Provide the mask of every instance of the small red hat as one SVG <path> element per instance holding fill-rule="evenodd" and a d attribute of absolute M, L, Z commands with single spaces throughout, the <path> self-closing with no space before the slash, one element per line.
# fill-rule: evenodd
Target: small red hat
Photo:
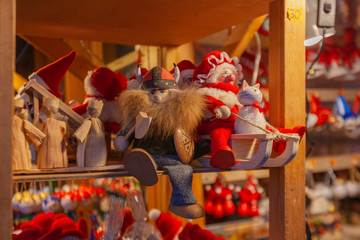
<path fill-rule="evenodd" d="M 116 73 L 105 67 L 100 67 L 92 71 L 90 71 L 84 81 L 84 85 L 87 96 L 85 97 L 92 97 L 101 98 L 109 101 L 113 101 L 122 91 L 126 89 L 127 84 L 128 80 L 122 73 L 116 71 Z"/>
<path fill-rule="evenodd" d="M 42 233 L 38 230 L 34 229 L 23 229 L 21 233 L 17 235 L 13 235 L 13 240 L 37 240 L 41 237 Z"/>
<path fill-rule="evenodd" d="M 143 77 L 140 88 L 148 90 L 161 88 L 168 89 L 172 89 L 177 88 L 177 84 L 175 79 L 171 73 L 162 67 L 157 66 L 153 68 Z"/>
<path fill-rule="evenodd" d="M 129 209 L 125 209 L 124 215 L 125 213 L 123 223 L 121 229 L 121 235 L 122 237 L 128 227 L 132 225 L 135 221 L 130 210 Z"/>
<path fill-rule="evenodd" d="M 198 85 L 202 85 L 206 83 L 212 83 L 216 81 L 216 76 L 221 70 L 225 68 L 229 68 L 233 70 L 238 80 L 239 79 L 243 78 L 242 67 L 239 63 L 239 59 L 236 57 L 230 58 L 226 52 L 216 51 L 212 51 L 207 54 L 203 59 L 201 63 L 195 69 L 193 75 L 193 81 Z"/>
<path fill-rule="evenodd" d="M 77 237 L 81 239 L 87 239 L 88 231 L 87 223 L 86 222 L 85 218 L 81 217 L 77 223 L 75 224 L 73 220 L 68 217 L 60 217 L 54 221 L 51 227 L 51 231 L 57 228 L 61 228 L 62 230 L 60 237 L 61 238 L 72 236 Z"/>
<path fill-rule="evenodd" d="M 157 209 L 153 209 L 149 211 L 149 218 L 155 221 L 157 229 L 159 230 L 164 240 L 173 240 L 177 235 L 179 232 L 182 226 L 182 222 L 181 221 L 174 218 L 174 217 L 167 213 L 163 212 L 161 212 Z"/>
<path fill-rule="evenodd" d="M 48 232 L 49 231 L 54 220 L 54 218 L 55 216 L 53 212 L 50 212 L 46 213 L 41 213 L 36 215 L 32 220 L 32 221 L 23 223 L 20 228 L 23 230 L 28 229 L 35 229 L 41 232 L 42 233 Z"/>
<path fill-rule="evenodd" d="M 203 229 L 197 224 L 187 223 L 187 224 L 180 234 L 178 235 L 179 240 L 200 240 L 198 239 L 205 240 L 226 240 L 222 237 L 218 237 L 208 230 Z"/>
<path fill-rule="evenodd" d="M 180 73 L 184 71 L 189 70 L 194 71 L 195 67 L 196 67 L 191 61 L 187 60 L 184 60 L 180 61 L 177 65 L 177 66 L 179 69 Z M 174 74 L 175 70 L 175 68 L 174 68 L 169 72 L 172 74 Z"/>
<path fill-rule="evenodd" d="M 59 91 L 59 87 L 61 82 L 64 77 L 65 74 L 70 67 L 73 63 L 76 55 L 76 51 L 71 51 L 69 54 L 42 68 L 37 71 L 31 75 L 30 74 L 29 79 L 34 79 L 37 81 L 50 92 L 57 97 L 61 99 L 62 95 Z"/>
<path fill-rule="evenodd" d="M 62 229 L 60 228 L 56 228 L 48 232 L 39 238 L 38 240 L 59 240 L 62 232 Z"/>

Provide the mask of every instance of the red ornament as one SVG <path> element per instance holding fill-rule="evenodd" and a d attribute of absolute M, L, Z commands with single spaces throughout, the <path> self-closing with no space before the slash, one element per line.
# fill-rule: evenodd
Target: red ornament
<path fill-rule="evenodd" d="M 213 216 L 216 218 L 222 218 L 224 215 L 224 208 L 222 204 L 220 203 L 216 203 L 214 207 Z"/>

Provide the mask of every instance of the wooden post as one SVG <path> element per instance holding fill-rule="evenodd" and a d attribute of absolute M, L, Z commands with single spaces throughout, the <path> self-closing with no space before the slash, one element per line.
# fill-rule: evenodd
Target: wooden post
<path fill-rule="evenodd" d="M 0 239 L 11 239 L 12 229 L 12 210 L 11 206 L 12 192 L 12 121 L 13 108 L 12 106 L 13 92 L 13 74 L 15 70 L 14 60 L 15 52 L 15 0 L 1 0 L 0 3 L 0 86 L 0 101 L 1 107 L 0 130 L 0 150 L 1 154 L 0 161 L 1 166 L 0 173 L 0 210 L 1 214 L 0 227 Z"/>
<path fill-rule="evenodd" d="M 305 35 L 305 0 L 276 0 L 270 4 L 270 33 L 269 66 L 270 108 L 270 123 L 276 126 L 291 128 L 297 125 L 305 125 L 305 49 L 304 45 Z M 303 139 L 299 147 L 297 157 L 289 164 L 285 167 L 272 169 L 270 171 L 270 239 L 274 240 L 297 239 L 305 239 L 305 140 Z"/>

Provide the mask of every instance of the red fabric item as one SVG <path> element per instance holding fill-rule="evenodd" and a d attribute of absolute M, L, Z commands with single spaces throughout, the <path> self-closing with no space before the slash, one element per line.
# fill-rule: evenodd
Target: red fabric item
<path fill-rule="evenodd" d="M 102 98 L 109 101 L 114 101 L 122 91 L 126 89 L 127 84 L 128 80 L 127 79 L 122 73 L 118 72 L 115 73 L 109 69 L 105 67 L 99 67 L 93 71 L 93 73 L 91 77 L 91 82 L 92 86 L 96 89 L 99 94 L 101 94 Z"/>
<path fill-rule="evenodd" d="M 254 107 L 258 109 L 261 114 L 264 110 L 258 103 L 255 103 L 251 105 L 244 105 L 244 107 L 249 106 L 250 106 Z"/>
<path fill-rule="evenodd" d="M 182 223 L 181 221 L 176 219 L 172 216 L 169 214 L 165 212 L 161 212 L 160 216 L 159 217 L 156 221 L 156 225 L 161 234 L 163 238 L 163 240 L 173 240 L 178 233 L 181 227 L 182 227 Z"/>
<path fill-rule="evenodd" d="M 226 240 L 222 237 L 217 237 L 216 235 L 209 231 L 205 229 L 203 229 L 197 224 L 193 224 L 189 222 L 178 236 L 179 240 Z"/>
<path fill-rule="evenodd" d="M 72 110 L 76 112 L 76 113 L 80 115 L 84 115 L 87 111 L 88 102 L 84 103 L 72 108 Z"/>
<path fill-rule="evenodd" d="M 38 240 L 59 240 L 61 235 L 62 230 L 61 228 L 57 228 L 55 229 L 54 229 L 48 232 L 39 238 Z"/>
<path fill-rule="evenodd" d="M 51 231 L 57 228 L 61 228 L 62 232 L 60 236 L 62 238 L 69 236 L 72 236 L 77 237 L 81 239 L 86 239 L 88 234 L 87 224 L 85 219 L 82 216 L 79 220 L 77 224 L 75 224 L 73 220 L 67 217 L 60 217 L 54 221 L 51 227 Z"/>
<path fill-rule="evenodd" d="M 21 233 L 17 235 L 13 235 L 13 240 L 37 240 L 41 237 L 42 233 L 38 230 L 34 229 L 26 229 L 21 232 Z"/>
<path fill-rule="evenodd" d="M 297 133 L 300 137 L 300 142 L 303 136 L 306 131 L 306 127 L 304 126 L 297 126 L 292 129 L 282 128 L 275 128 L 281 132 L 279 133 Z M 273 151 L 277 152 L 280 156 L 283 153 L 286 147 L 286 142 L 285 140 L 282 140 L 278 141 L 274 141 L 273 144 Z M 269 129 L 268 127 L 267 129 L 271 131 L 270 127 Z"/>
<path fill-rule="evenodd" d="M 50 89 L 49 91 L 54 95 L 59 98 L 63 97 L 62 96 L 62 95 L 59 91 L 59 87 L 61 82 L 64 77 L 65 74 L 70 67 L 73 63 L 76 55 L 76 51 L 71 51 L 69 54 L 42 68 L 37 71 L 36 72 L 37 75 L 41 77 L 43 81 L 47 84 Z"/>
<path fill-rule="evenodd" d="M 54 220 L 55 215 L 51 212 L 47 213 L 40 213 L 35 216 L 30 222 L 25 222 L 21 225 L 20 229 L 24 230 L 29 228 L 34 229 L 40 231 L 40 233 L 44 233 L 49 231 Z"/>
<path fill-rule="evenodd" d="M 225 215 L 230 215 L 234 214 L 236 209 L 235 205 L 231 199 L 226 199 L 224 203 L 224 211 Z"/>
<path fill-rule="evenodd" d="M 188 60 L 184 60 L 180 61 L 177 65 L 177 66 L 179 69 L 180 73 L 182 72 L 180 71 L 189 70 L 194 70 L 196 66 L 190 61 Z M 175 72 L 175 68 L 174 68 L 169 72 L 172 74 L 176 73 Z"/>
<path fill-rule="evenodd" d="M 124 218 L 123 224 L 121 228 L 121 237 L 122 237 L 128 227 L 132 225 L 135 221 L 130 210 L 129 209 L 125 209 Z"/>

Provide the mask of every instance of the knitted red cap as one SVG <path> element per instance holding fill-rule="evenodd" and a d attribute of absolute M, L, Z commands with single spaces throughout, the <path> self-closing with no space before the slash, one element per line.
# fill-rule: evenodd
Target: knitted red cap
<path fill-rule="evenodd" d="M 29 222 L 24 222 L 21 226 L 20 228 L 23 230 L 27 228 L 31 228 L 36 229 L 43 233 L 49 231 L 54 220 L 54 216 L 55 216 L 53 212 L 49 212 L 47 213 L 42 213 L 38 214 Z"/>
<path fill-rule="evenodd" d="M 62 229 L 61 238 L 67 237 L 68 236 L 72 236 L 77 237 L 81 239 L 86 239 L 87 231 L 85 232 L 85 227 L 82 222 L 81 227 L 84 229 L 79 229 L 72 219 L 71 219 L 67 217 L 63 217 L 56 219 L 53 223 L 50 230 L 53 230 L 57 228 L 61 228 Z M 85 219 L 81 217 L 78 222 L 82 221 L 81 222 L 85 221 L 85 225 L 86 224 L 86 220 Z M 87 229 L 87 224 L 86 227 Z"/>
<path fill-rule="evenodd" d="M 179 240 L 200 240 L 198 239 L 205 240 L 224 240 L 224 238 L 222 237 L 218 237 L 211 232 L 207 230 L 203 229 L 197 224 L 187 223 L 187 224 L 183 230 L 178 236 Z"/>
<path fill-rule="evenodd" d="M 69 54 L 44 67 L 40 69 L 36 72 L 36 75 L 42 79 L 49 89 L 50 92 L 57 97 L 61 99 L 62 95 L 59 91 L 59 87 L 61 82 L 64 77 L 65 74 L 70 67 L 74 61 L 76 55 L 76 51 L 71 51 Z"/>
<path fill-rule="evenodd" d="M 181 221 L 174 218 L 174 217 L 167 213 L 163 212 L 161 212 L 160 215 L 156 221 L 156 225 L 162 236 L 164 240 L 173 240 L 176 235 L 177 235 L 179 231 L 182 226 L 182 222 Z"/>
<path fill-rule="evenodd" d="M 104 98 L 105 100 L 112 101 L 120 94 L 122 90 L 126 89 L 127 84 L 128 80 L 123 74 L 119 72 L 115 73 L 109 69 L 105 67 L 100 67 L 89 73 L 89 74 L 85 80 L 85 89 L 87 94 L 91 97 Z M 90 82 L 87 82 L 89 78 Z"/>

